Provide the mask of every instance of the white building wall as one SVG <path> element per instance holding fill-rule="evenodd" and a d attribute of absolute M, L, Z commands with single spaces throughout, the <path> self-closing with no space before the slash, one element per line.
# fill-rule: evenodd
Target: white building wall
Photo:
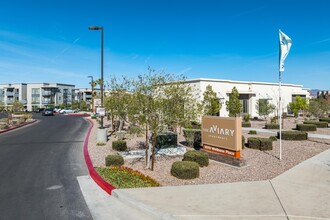
<path fill-rule="evenodd" d="M 275 104 L 273 105 L 278 106 L 279 92 L 279 87 L 277 83 L 250 82 L 236 81 L 225 80 L 209 79 L 203 79 L 199 79 L 187 80 L 186 83 L 196 87 L 196 98 L 201 102 L 203 98 L 203 94 L 205 91 L 207 86 L 211 85 L 214 92 L 216 92 L 219 98 L 223 98 L 223 102 L 222 107 L 220 111 L 220 116 L 227 117 L 229 114 L 226 109 L 225 102 L 229 100 L 229 96 L 234 86 L 235 86 L 240 94 L 245 94 L 249 97 L 248 101 L 248 113 L 253 117 L 258 117 L 256 106 L 258 99 L 268 99 L 270 103 Z M 306 98 L 310 98 L 308 91 L 300 85 L 288 84 L 282 84 L 281 88 L 282 106 L 282 111 L 287 113 L 287 107 L 290 102 L 292 102 L 292 95 L 298 95 L 305 96 Z"/>

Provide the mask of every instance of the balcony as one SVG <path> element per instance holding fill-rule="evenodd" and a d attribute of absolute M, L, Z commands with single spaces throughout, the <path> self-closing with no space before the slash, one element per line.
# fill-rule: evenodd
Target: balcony
<path fill-rule="evenodd" d="M 43 91 L 42 94 L 42 96 L 49 96 L 53 95 L 51 91 Z"/>
<path fill-rule="evenodd" d="M 55 102 L 50 100 L 43 100 L 42 103 L 43 104 L 45 105 L 50 104 L 55 104 Z"/>

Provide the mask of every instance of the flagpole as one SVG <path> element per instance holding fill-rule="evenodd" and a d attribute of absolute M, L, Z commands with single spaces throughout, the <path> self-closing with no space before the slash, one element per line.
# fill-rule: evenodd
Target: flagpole
<path fill-rule="evenodd" d="M 279 132 L 280 148 L 280 152 L 279 159 L 282 160 L 282 114 L 281 97 L 281 71 L 279 71 Z"/>

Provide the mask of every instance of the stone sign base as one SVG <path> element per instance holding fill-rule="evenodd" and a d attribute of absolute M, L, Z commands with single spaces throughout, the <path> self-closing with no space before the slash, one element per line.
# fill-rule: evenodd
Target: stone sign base
<path fill-rule="evenodd" d="M 202 148 L 200 150 L 208 154 L 210 159 L 227 164 L 232 166 L 241 167 L 246 166 L 246 161 L 244 159 L 240 158 L 231 157 L 217 153 L 211 152 Z"/>

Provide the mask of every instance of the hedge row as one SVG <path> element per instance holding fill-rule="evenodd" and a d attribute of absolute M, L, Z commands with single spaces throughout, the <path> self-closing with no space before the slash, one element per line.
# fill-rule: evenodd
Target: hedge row
<path fill-rule="evenodd" d="M 249 148 L 256 149 L 258 149 L 262 151 L 268 150 L 272 150 L 273 148 L 272 144 L 272 140 L 268 138 L 253 137 L 249 137 L 251 138 L 248 138 L 248 144 Z"/>
<path fill-rule="evenodd" d="M 299 131 L 282 131 L 281 134 L 282 134 L 281 137 L 283 140 L 307 140 L 308 138 L 308 134 L 307 132 Z M 280 134 L 278 131 L 277 136 L 279 139 Z"/>
<path fill-rule="evenodd" d="M 325 122 L 330 123 L 330 117 L 326 117 L 328 118 L 319 118 L 320 123 L 321 122 Z"/>
<path fill-rule="evenodd" d="M 279 129 L 279 124 L 269 123 L 271 124 L 265 124 L 265 128 L 268 129 Z"/>
<path fill-rule="evenodd" d="M 297 124 L 296 127 L 297 130 L 302 131 L 315 131 L 317 130 L 317 126 L 314 124 Z"/>
<path fill-rule="evenodd" d="M 328 126 L 328 122 L 322 121 L 305 121 L 302 123 L 307 124 L 313 124 L 317 126 L 317 128 L 327 128 Z"/>
<path fill-rule="evenodd" d="M 242 122 L 242 127 L 251 127 L 251 123 L 249 122 Z"/>

